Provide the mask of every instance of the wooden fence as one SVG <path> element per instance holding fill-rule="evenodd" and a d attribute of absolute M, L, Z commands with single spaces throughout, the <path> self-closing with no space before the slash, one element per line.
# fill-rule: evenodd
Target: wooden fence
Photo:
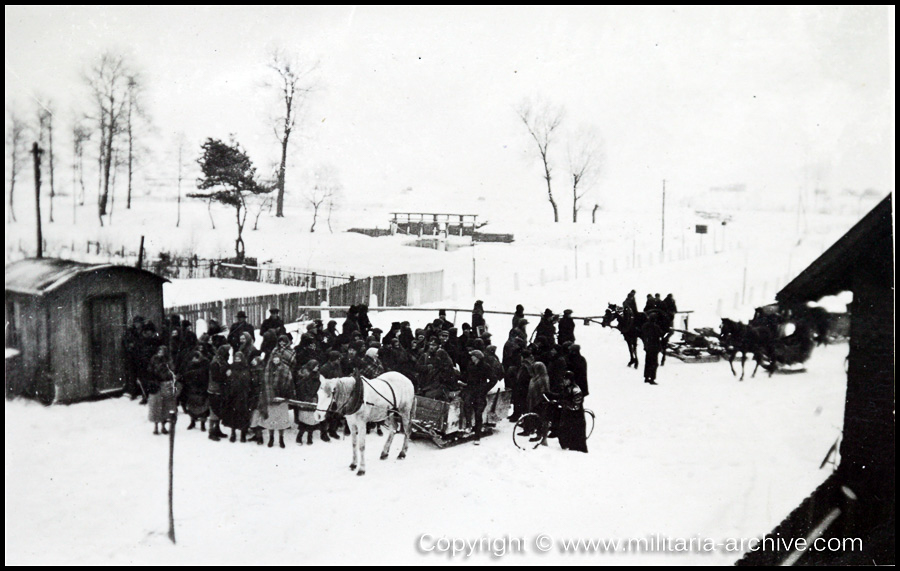
<path fill-rule="evenodd" d="M 268 316 L 268 310 L 274 307 L 279 309 L 281 318 L 287 323 L 320 318 L 321 312 L 313 310 L 300 310 L 301 306 L 316 306 L 326 299 L 327 290 L 322 289 L 302 292 L 295 292 L 222 300 L 210 302 L 168 307 L 164 308 L 167 314 L 176 314 L 196 324 L 201 319 L 207 322 L 214 318 L 226 327 L 237 320 L 236 314 L 243 310 L 247 315 L 248 322 L 258 327 Z"/>
<path fill-rule="evenodd" d="M 364 278 L 329 288 L 329 304 L 333 306 L 347 306 L 364 303 L 371 304 L 373 295 L 377 300 L 376 307 L 399 307 L 439 301 L 443 300 L 443 271 L 428 272 Z M 344 313 L 339 312 L 338 317 Z"/>

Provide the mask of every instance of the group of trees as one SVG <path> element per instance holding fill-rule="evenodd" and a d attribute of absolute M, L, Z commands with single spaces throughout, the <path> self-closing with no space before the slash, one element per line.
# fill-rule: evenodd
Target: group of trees
<path fill-rule="evenodd" d="M 97 216 L 101 225 L 109 223 L 115 202 L 117 175 L 125 187 L 125 209 L 131 209 L 137 168 L 145 147 L 141 141 L 151 124 L 146 107 L 144 79 L 135 64 L 124 53 L 105 51 L 92 61 L 81 76 L 89 98 L 83 108 L 60 120 L 52 100 L 35 98 L 35 112 L 24 114 L 8 105 L 6 143 L 9 161 L 8 221 L 16 222 L 16 188 L 32 165 L 28 152 L 33 141 L 45 152 L 40 167 L 45 175 L 43 189 L 49 189 L 49 221 L 54 222 L 54 202 L 59 193 L 58 161 L 59 125 L 66 122 L 70 124 L 70 145 L 71 171 L 70 192 L 75 220 L 78 206 L 84 206 L 91 172 L 96 172 Z M 283 50 L 270 51 L 266 64 L 272 80 L 265 85 L 273 99 L 271 107 L 278 110 L 271 118 L 271 126 L 279 146 L 280 160 L 270 179 L 260 180 L 247 153 L 233 138 L 227 142 L 210 137 L 201 145 L 198 163 L 203 173 L 196 186 L 199 191 L 187 195 L 235 208 L 237 225 L 236 256 L 244 256 L 243 232 L 249 215 L 254 217 L 253 229 L 257 229 L 261 213 L 275 205 L 275 217 L 283 217 L 292 144 L 296 147 L 300 119 L 317 84 L 313 78 L 317 63 L 302 64 L 300 58 Z M 332 212 L 337 208 L 341 190 L 337 170 L 331 165 L 315 167 L 304 168 L 311 176 L 294 178 L 308 182 L 295 184 L 295 198 L 306 205 L 312 214 L 311 232 L 315 231 L 319 220 L 324 217 L 330 231 Z M 180 225 L 183 171 L 187 157 L 194 154 L 187 145 L 184 133 L 178 137 L 178 194 L 176 226 Z"/>
<path fill-rule="evenodd" d="M 572 202 L 572 221 L 576 223 L 586 194 L 592 190 L 602 169 L 605 158 L 601 142 L 595 131 L 590 128 L 584 127 L 568 135 L 567 148 L 566 174 L 569 179 Z M 561 138 L 561 128 L 565 114 L 562 108 L 545 102 L 535 103 L 526 99 L 516 109 L 516 113 L 536 146 L 543 170 L 543 177 L 546 183 L 547 197 L 553 211 L 554 222 L 559 222 L 559 207 L 554 195 L 552 183 L 553 161 L 551 157 L 551 150 Z M 596 222 L 596 215 L 599 205 L 595 202 L 592 212 L 592 221 Z"/>
<path fill-rule="evenodd" d="M 125 169 L 127 174 L 127 193 L 125 207 L 130 210 L 141 128 L 150 124 L 143 102 L 143 85 L 141 77 L 134 66 L 123 54 L 108 51 L 101 54 L 83 74 L 82 79 L 90 94 L 90 103 L 86 108 L 72 112 L 70 118 L 72 150 L 71 157 L 72 178 L 70 192 L 73 202 L 73 217 L 76 212 L 76 206 L 85 204 L 85 158 L 89 142 L 93 139 L 96 143 L 98 201 L 98 217 L 102 226 L 105 217 L 111 216 L 116 173 L 119 168 Z M 54 101 L 48 98 L 34 97 L 34 119 L 30 122 L 20 110 L 8 108 L 6 143 L 11 165 L 9 187 L 8 221 L 15 221 L 15 188 L 27 158 L 27 140 L 35 142 L 43 150 L 45 158 L 40 167 L 48 183 L 48 222 L 54 222 L 55 198 L 60 194 L 57 190 L 57 150 L 54 137 L 58 140 L 58 127 L 61 122 Z"/>

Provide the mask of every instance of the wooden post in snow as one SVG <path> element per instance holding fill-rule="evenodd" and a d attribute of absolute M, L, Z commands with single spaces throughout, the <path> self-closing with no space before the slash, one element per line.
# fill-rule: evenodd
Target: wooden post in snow
<path fill-rule="evenodd" d="M 40 167 L 41 161 L 41 156 L 44 151 L 34 141 L 31 152 L 33 156 L 35 184 L 36 208 L 36 223 L 37 245 L 36 258 L 42 258 L 43 253 L 43 243 L 41 222 L 40 199 L 41 177 Z"/>
<path fill-rule="evenodd" d="M 136 266 L 138 269 L 142 269 L 143 258 L 144 248 L 144 237 L 142 234 L 141 238 L 139 250 L 138 260 Z"/>

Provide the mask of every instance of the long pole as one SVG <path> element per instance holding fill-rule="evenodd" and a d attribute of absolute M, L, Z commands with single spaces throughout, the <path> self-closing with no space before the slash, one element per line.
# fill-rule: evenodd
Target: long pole
<path fill-rule="evenodd" d="M 41 174 L 40 170 L 41 156 L 44 151 L 38 146 L 37 142 L 33 142 L 32 151 L 34 165 L 36 217 L 37 249 L 36 258 L 42 258 L 43 250 L 40 202 Z"/>
<path fill-rule="evenodd" d="M 169 456 L 169 465 L 168 472 L 169 480 L 168 497 L 169 519 L 169 525 L 168 536 L 172 543 L 176 543 L 174 522 L 173 505 L 173 489 L 174 457 L 175 428 L 177 417 L 177 404 L 175 409 L 169 411 L 170 419 Z"/>
<path fill-rule="evenodd" d="M 665 238 L 665 179 L 663 179 L 662 194 L 662 215 L 661 244 L 661 252 L 664 252 Z"/>

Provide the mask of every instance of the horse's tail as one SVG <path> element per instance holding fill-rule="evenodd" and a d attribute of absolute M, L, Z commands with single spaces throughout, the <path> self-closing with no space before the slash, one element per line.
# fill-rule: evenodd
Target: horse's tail
<path fill-rule="evenodd" d="M 412 423 L 414 418 L 415 418 L 417 406 L 417 398 L 413 395 L 411 404 L 410 409 L 409 416 L 404 422 L 401 414 L 401 420 L 403 424 L 402 428 L 405 436 L 409 437 L 412 431 Z"/>

